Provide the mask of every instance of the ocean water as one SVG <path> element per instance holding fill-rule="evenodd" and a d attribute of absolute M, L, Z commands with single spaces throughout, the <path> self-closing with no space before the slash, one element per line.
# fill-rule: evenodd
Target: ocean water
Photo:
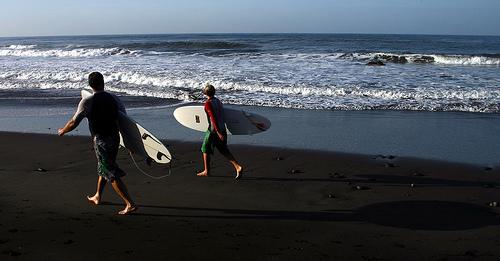
<path fill-rule="evenodd" d="M 216 86 L 220 98 L 227 104 L 322 110 L 383 110 L 446 111 L 500 113 L 500 36 L 435 36 L 413 35 L 295 34 L 205 34 L 200 35 L 136 35 L 0 38 L 0 90 L 6 93 L 0 99 L 52 99 L 61 100 L 74 95 L 79 90 L 87 87 L 86 78 L 90 71 L 101 71 L 105 76 L 107 87 L 113 91 L 133 96 L 143 96 L 165 99 L 165 103 L 199 102 L 203 100 L 200 89 L 208 81 Z M 383 62 L 385 66 L 368 66 L 367 63 L 376 60 Z"/>
<path fill-rule="evenodd" d="M 325 150 L 372 155 L 382 154 L 433 159 L 490 166 L 500 165 L 500 56 L 500 37 L 484 36 L 361 35 L 276 34 L 206 34 L 202 35 L 139 35 L 0 38 L 0 131 L 55 133 L 75 111 L 81 89 L 88 88 L 87 79 L 88 72 L 99 71 L 104 73 L 107 87 L 120 95 L 132 117 L 158 137 L 167 140 L 201 141 L 201 133 L 184 128 L 173 119 L 172 112 L 177 106 L 204 101 L 201 89 L 206 82 L 214 84 L 221 99 L 226 105 L 265 115 L 273 124 L 270 130 L 254 136 L 230 136 L 231 143 Z M 71 134 L 88 135 L 87 124 L 83 124 Z M 368 66 L 370 61 L 381 61 L 385 66 Z"/>

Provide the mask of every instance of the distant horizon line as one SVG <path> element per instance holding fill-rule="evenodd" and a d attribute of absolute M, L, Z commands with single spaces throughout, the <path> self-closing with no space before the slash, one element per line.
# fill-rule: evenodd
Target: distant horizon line
<path fill-rule="evenodd" d="M 417 33 L 357 33 L 353 32 L 351 33 L 329 32 L 260 32 L 211 32 L 213 33 L 203 32 L 204 33 L 198 32 L 200 33 L 117 33 L 95 34 L 67 34 L 45 35 L 29 35 L 7 36 L 0 36 L 0 38 L 27 38 L 50 37 L 78 37 L 101 36 L 125 36 L 168 35 L 386 35 L 427 36 L 455 36 L 478 37 L 500 37 L 500 34 L 496 35 L 492 34 L 473 34 L 469 35 L 465 34 L 439 34 Z"/>

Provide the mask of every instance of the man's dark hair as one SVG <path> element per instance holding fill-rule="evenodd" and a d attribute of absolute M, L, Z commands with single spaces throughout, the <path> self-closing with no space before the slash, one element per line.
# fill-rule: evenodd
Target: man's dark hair
<path fill-rule="evenodd" d="M 92 88 L 93 89 L 97 91 L 105 89 L 104 88 L 104 78 L 102 74 L 98 72 L 93 72 L 89 74 L 88 81 L 89 84 Z"/>

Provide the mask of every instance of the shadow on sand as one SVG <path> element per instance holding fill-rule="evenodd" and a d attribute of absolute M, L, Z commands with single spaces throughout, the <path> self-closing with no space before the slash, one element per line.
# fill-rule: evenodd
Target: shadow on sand
<path fill-rule="evenodd" d="M 386 226 L 416 230 L 458 231 L 457 230 L 475 229 L 487 226 L 500 225 L 497 214 L 486 207 L 466 203 L 442 201 L 397 201 L 372 204 L 351 211 L 345 210 L 303 211 L 280 211 L 256 210 L 205 208 L 175 207 L 148 205 L 140 205 L 140 210 L 132 216 L 159 217 L 227 219 L 268 220 L 286 220 L 332 222 L 364 222 Z M 103 203 L 103 205 L 119 205 L 114 203 Z"/>
<path fill-rule="evenodd" d="M 500 188 L 500 183 L 484 181 L 474 181 L 442 179 L 429 177 L 415 176 L 393 175 L 371 174 L 365 175 L 356 175 L 352 177 L 347 177 L 339 178 L 332 176 L 329 178 L 324 178 L 292 177 L 288 178 L 270 177 L 243 176 L 243 180 L 254 181 L 285 182 L 321 182 L 348 183 L 379 184 L 390 186 L 402 186 L 406 187 L 410 184 L 416 184 L 422 187 L 473 187 L 496 188 Z M 216 178 L 235 178 L 231 176 L 214 176 Z"/>

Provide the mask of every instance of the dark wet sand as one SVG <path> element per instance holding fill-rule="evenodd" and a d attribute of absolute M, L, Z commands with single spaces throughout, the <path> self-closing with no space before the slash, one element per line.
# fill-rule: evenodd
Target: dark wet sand
<path fill-rule="evenodd" d="M 122 203 L 108 185 L 105 190 L 103 206 L 89 205 L 85 197 L 95 192 L 96 178 L 96 164 L 89 137 L 59 137 L 52 135 L 0 133 L 0 260 L 330 260 L 500 260 L 500 208 L 487 206 L 491 202 L 500 201 L 500 170 L 482 167 L 405 158 L 370 155 L 352 155 L 326 152 L 243 146 L 231 146 L 232 151 L 246 168 L 243 179 L 236 182 L 230 164 L 218 154 L 214 157 L 213 177 L 199 178 L 194 175 L 202 166 L 198 143 L 169 142 L 169 148 L 175 157 L 171 176 L 160 180 L 151 179 L 138 172 L 127 154 L 121 149 L 118 162 L 128 174 L 124 180 L 140 209 L 132 215 L 120 216 L 116 214 L 122 207 Z M 168 173 L 168 167 L 156 165 L 150 168 L 141 162 L 141 166 L 150 174 L 160 176 Z"/>

